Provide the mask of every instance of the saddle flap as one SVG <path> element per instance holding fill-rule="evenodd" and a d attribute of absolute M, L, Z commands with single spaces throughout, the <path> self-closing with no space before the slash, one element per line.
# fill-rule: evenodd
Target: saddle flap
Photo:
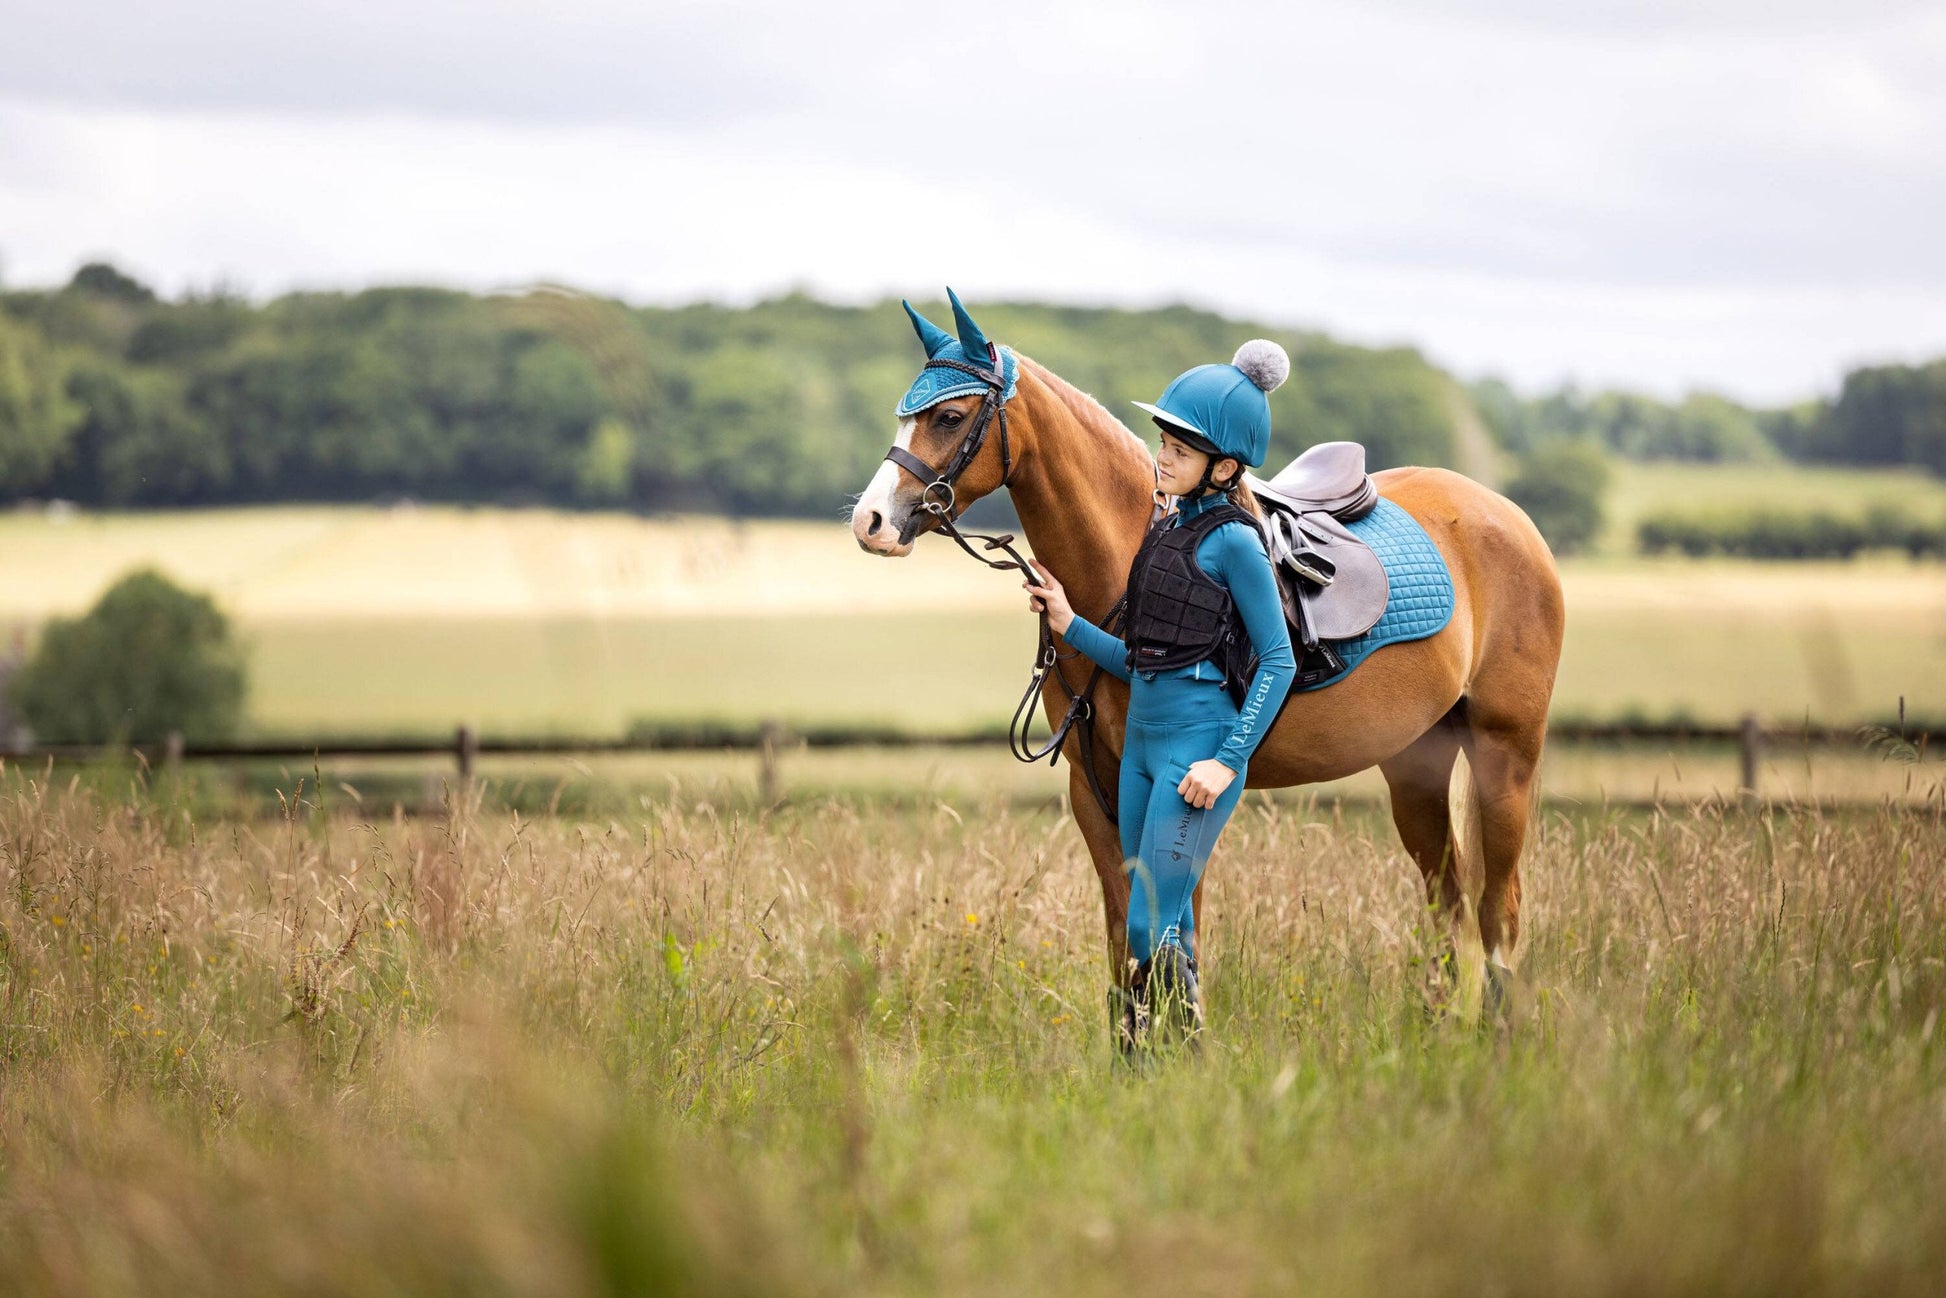
<path fill-rule="evenodd" d="M 1301 642 L 1351 638 L 1364 633 L 1383 615 L 1389 598 L 1389 580 L 1380 557 L 1348 528 L 1326 513 L 1293 511 L 1279 502 L 1266 505 L 1260 528 L 1278 581 L 1286 615 Z"/>

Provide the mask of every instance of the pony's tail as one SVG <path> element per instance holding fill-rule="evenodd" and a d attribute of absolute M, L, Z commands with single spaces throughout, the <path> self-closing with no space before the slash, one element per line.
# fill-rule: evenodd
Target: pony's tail
<path fill-rule="evenodd" d="M 1483 828 L 1479 793 L 1467 755 L 1463 748 L 1456 756 L 1449 780 L 1448 801 L 1451 846 L 1463 898 L 1469 911 L 1476 917 L 1484 888 Z"/>
<path fill-rule="evenodd" d="M 1484 887 L 1483 833 L 1479 791 L 1464 748 L 1456 755 L 1448 786 L 1449 842 L 1461 895 L 1458 914 L 1453 917 L 1454 984 L 1450 1006 L 1465 1021 L 1478 1021 L 1487 1002 L 1489 977 L 1478 924 L 1479 909 Z"/>

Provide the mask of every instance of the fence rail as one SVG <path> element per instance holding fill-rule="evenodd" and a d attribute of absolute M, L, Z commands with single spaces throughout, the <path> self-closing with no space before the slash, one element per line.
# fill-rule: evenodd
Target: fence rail
<path fill-rule="evenodd" d="M 0 758 L 19 763 L 86 761 L 133 754 L 147 764 L 168 766 L 187 761 L 222 761 L 361 758 L 452 758 L 462 781 L 472 779 L 480 755 L 564 756 L 661 752 L 753 751 L 759 758 L 758 784 L 766 800 L 776 796 L 780 758 L 787 747 L 907 747 L 974 746 L 1005 742 L 999 730 L 926 734 L 887 729 L 812 727 L 794 730 L 775 720 L 750 728 L 684 727 L 636 731 L 624 739 L 528 738 L 481 737 L 471 726 L 460 725 L 447 742 L 420 739 L 331 739 L 310 743 L 283 741 L 189 744 L 173 732 L 162 744 L 110 745 L 50 745 L 0 751 Z M 1549 743 L 1689 743 L 1735 745 L 1740 753 L 1740 791 L 1756 794 L 1762 753 L 1768 748 L 1857 748 L 1874 740 L 1906 743 L 1923 755 L 1939 735 L 1927 730 L 1894 731 L 1875 727 L 1763 726 L 1755 715 L 1746 715 L 1738 725 L 1645 725 L 1564 722 L 1549 727 Z"/>

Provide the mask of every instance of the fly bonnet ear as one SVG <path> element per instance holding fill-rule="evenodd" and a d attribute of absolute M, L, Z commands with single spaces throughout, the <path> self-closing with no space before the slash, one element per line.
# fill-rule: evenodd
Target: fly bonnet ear
<path fill-rule="evenodd" d="M 1267 339 L 1254 339 L 1242 344 L 1233 358 L 1232 364 L 1265 393 L 1273 391 L 1287 379 L 1290 371 L 1290 360 L 1284 348 L 1275 342 Z"/>

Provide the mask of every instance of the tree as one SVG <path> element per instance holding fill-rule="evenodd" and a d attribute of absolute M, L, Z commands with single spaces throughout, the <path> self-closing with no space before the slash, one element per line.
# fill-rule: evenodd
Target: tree
<path fill-rule="evenodd" d="M 49 622 L 33 655 L 8 686 L 13 706 L 42 742 L 156 741 L 177 730 L 192 742 L 232 737 L 240 724 L 247 680 L 239 646 L 231 639 L 227 620 L 208 596 L 183 590 L 152 569 L 131 572 L 108 590 L 84 617 Z"/>
<path fill-rule="evenodd" d="M 595 427 L 576 467 L 576 494 L 580 500 L 595 504 L 611 504 L 625 501 L 630 494 L 635 458 L 635 434 L 627 424 L 615 417 L 601 419 Z"/>
<path fill-rule="evenodd" d="M 84 292 L 138 306 L 153 304 L 157 295 L 148 287 L 107 262 L 90 262 L 77 269 L 69 284 L 69 290 Z"/>
<path fill-rule="evenodd" d="M 1603 521 L 1603 498 L 1609 479 L 1609 466 L 1599 449 L 1584 442 L 1560 440 L 1545 443 L 1520 459 L 1518 471 L 1506 488 L 1506 495 L 1524 509 L 1557 554 L 1567 555 L 1587 548 L 1600 532 Z"/>
<path fill-rule="evenodd" d="M 39 490 L 60 460 L 77 421 L 78 410 L 66 396 L 61 365 L 38 331 L 0 315 L 0 496 L 19 496 Z"/>

